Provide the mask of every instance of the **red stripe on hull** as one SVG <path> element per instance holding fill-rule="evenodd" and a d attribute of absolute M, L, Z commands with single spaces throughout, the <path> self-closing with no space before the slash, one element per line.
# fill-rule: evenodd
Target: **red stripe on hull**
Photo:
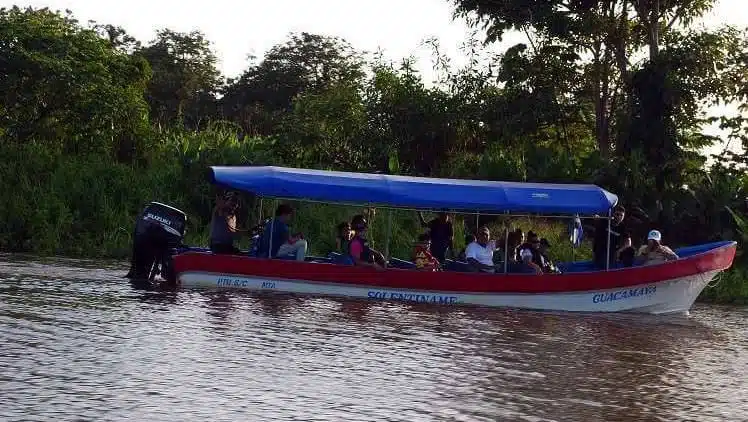
<path fill-rule="evenodd" d="M 177 274 L 188 272 L 205 272 L 280 279 L 303 280 L 387 288 L 440 291 L 445 292 L 510 293 L 553 293 L 608 289 L 650 283 L 689 276 L 714 270 L 723 270 L 730 267 L 736 252 L 735 243 L 676 261 L 654 266 L 634 267 L 603 272 L 534 275 L 518 274 L 490 274 L 447 272 L 423 272 L 414 270 L 392 269 L 380 271 L 369 268 L 333 264 L 261 259 L 242 256 L 224 255 L 196 252 L 188 252 L 174 256 L 174 264 Z"/>

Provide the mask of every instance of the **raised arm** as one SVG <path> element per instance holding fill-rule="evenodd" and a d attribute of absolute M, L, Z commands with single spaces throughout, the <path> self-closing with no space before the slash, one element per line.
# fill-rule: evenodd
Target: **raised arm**
<path fill-rule="evenodd" d="M 424 218 L 421 212 L 419 210 L 417 213 L 419 220 L 420 223 L 422 227 L 428 227 L 428 223 Z"/>

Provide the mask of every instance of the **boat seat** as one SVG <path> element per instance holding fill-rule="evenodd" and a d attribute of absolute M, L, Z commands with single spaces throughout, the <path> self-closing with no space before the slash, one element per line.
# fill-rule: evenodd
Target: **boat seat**
<path fill-rule="evenodd" d="M 447 271 L 454 272 L 471 272 L 471 270 L 468 263 L 463 261 L 459 261 L 450 259 L 445 259 L 443 265 L 443 269 Z"/>
<path fill-rule="evenodd" d="M 392 257 L 394 258 L 390 258 L 388 266 L 393 268 L 404 269 L 414 269 L 416 268 L 416 264 L 412 262 L 396 258 Z"/>
<path fill-rule="evenodd" d="M 341 254 L 336 252 L 331 252 L 328 254 L 328 258 L 330 261 L 332 263 L 340 265 L 352 265 L 354 264 L 353 260 L 350 256 Z"/>

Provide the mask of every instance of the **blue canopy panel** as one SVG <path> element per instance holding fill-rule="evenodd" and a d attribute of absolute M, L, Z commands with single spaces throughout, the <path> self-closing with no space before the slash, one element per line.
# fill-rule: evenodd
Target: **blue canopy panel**
<path fill-rule="evenodd" d="M 429 178 L 274 167 L 242 167 L 212 166 L 211 170 L 213 183 L 267 197 L 302 199 L 325 202 L 427 209 L 447 209 L 452 211 L 497 213 L 504 212 L 604 214 L 617 203 L 617 196 L 595 185 L 569 184 L 550 184 Z"/>

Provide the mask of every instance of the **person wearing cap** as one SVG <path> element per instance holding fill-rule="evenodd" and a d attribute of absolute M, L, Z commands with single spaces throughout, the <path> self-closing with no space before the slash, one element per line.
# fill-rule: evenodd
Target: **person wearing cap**
<path fill-rule="evenodd" d="M 639 250 L 637 254 L 642 261 L 642 265 L 652 265 L 672 260 L 677 260 L 679 257 L 674 251 L 661 243 L 662 239 L 661 233 L 657 230 L 652 230 L 648 233 L 647 244 L 642 246 Z"/>
<path fill-rule="evenodd" d="M 521 273 L 536 274 L 543 274 L 543 270 L 538 264 L 533 261 L 534 255 L 530 248 L 522 248 L 519 253 L 520 255 L 520 261 L 517 266 L 519 270 L 517 272 Z"/>
<path fill-rule="evenodd" d="M 239 196 L 234 192 L 229 191 L 222 196 L 216 197 L 216 204 L 213 210 L 210 225 L 210 248 L 213 253 L 222 254 L 237 254 L 241 252 L 234 244 L 240 234 L 248 231 L 236 228 L 236 214 L 239 208 Z"/>
<path fill-rule="evenodd" d="M 431 239 L 431 252 L 435 258 L 442 262 L 446 260 L 447 251 L 453 249 L 453 237 L 454 239 L 453 225 L 446 210 L 442 210 L 435 219 L 426 222 L 422 214 L 419 211 L 418 216 L 422 227 L 427 228 Z"/>
<path fill-rule="evenodd" d="M 490 232 L 487 226 L 482 226 L 477 233 L 476 240 L 468 245 L 465 252 L 467 262 L 473 270 L 480 272 L 495 273 L 496 269 L 493 260 L 494 252 L 497 250 L 495 241 L 491 241 Z"/>
<path fill-rule="evenodd" d="M 542 263 L 541 267 L 544 273 L 560 273 L 560 271 L 549 257 L 548 252 L 551 247 L 549 241 L 545 238 L 541 238 L 539 241 L 539 251 Z"/>
<path fill-rule="evenodd" d="M 355 215 L 351 222 L 351 227 L 355 233 L 353 237 L 348 244 L 348 253 L 356 266 L 366 266 L 373 267 L 377 269 L 385 269 L 387 264 L 382 254 L 374 249 L 370 248 L 366 235 L 368 228 L 368 223 L 366 219 L 363 215 Z"/>

